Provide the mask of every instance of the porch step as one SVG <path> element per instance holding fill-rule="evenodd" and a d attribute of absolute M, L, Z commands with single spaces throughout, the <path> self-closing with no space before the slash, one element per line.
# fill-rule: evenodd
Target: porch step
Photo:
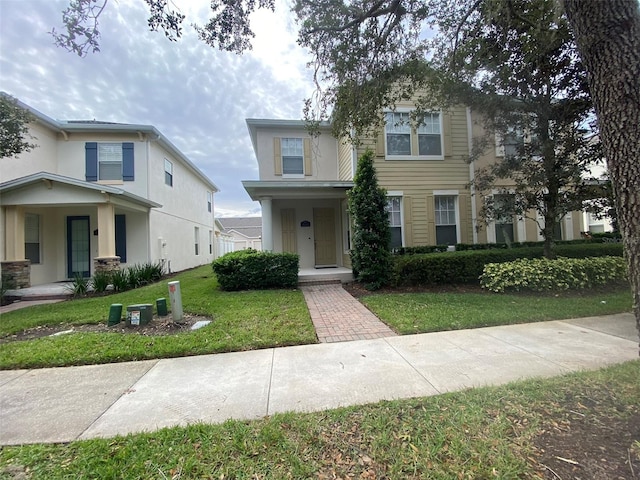
<path fill-rule="evenodd" d="M 314 286 L 323 285 L 342 284 L 342 281 L 339 279 L 299 279 L 298 284 L 299 287 Z"/>

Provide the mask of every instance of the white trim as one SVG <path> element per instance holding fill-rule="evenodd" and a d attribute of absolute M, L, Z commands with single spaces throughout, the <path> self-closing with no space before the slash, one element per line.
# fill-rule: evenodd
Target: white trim
<path fill-rule="evenodd" d="M 475 177 L 475 162 L 471 161 L 469 165 L 470 192 L 471 198 L 471 205 L 472 209 L 471 214 L 473 244 L 478 244 L 477 216 L 476 209 L 477 209 L 475 188 L 472 182 Z M 470 156 L 473 149 L 473 130 L 472 132 L 473 124 L 471 114 L 471 108 L 466 106 L 467 129 L 468 151 Z"/>
<path fill-rule="evenodd" d="M 401 246 L 404 247 L 406 246 L 405 238 L 404 217 L 404 210 L 403 191 L 389 191 L 385 194 L 387 198 L 392 197 L 400 197 L 400 218 L 401 240 Z"/>
<path fill-rule="evenodd" d="M 434 196 L 458 196 L 459 194 L 459 190 L 434 190 L 433 193 Z"/>

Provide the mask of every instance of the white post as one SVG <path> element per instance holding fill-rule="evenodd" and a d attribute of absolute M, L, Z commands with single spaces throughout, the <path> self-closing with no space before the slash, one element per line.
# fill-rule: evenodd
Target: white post
<path fill-rule="evenodd" d="M 180 281 L 173 281 L 168 283 L 169 294 L 172 312 L 172 317 L 174 322 L 181 321 L 183 318 L 183 312 L 181 296 Z"/>
<path fill-rule="evenodd" d="M 262 250 L 267 251 L 273 251 L 272 209 L 272 199 L 269 197 L 265 197 L 260 199 L 262 210 Z"/>

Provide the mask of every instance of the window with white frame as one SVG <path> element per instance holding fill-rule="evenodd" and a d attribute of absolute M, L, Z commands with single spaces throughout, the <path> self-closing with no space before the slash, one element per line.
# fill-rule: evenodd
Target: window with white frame
<path fill-rule="evenodd" d="M 115 180 L 123 180 L 122 163 L 123 165 L 123 154 L 122 143 L 98 143 L 98 180 L 104 181 Z"/>
<path fill-rule="evenodd" d="M 194 239 L 195 251 L 195 255 L 199 255 L 199 227 L 194 227 Z"/>
<path fill-rule="evenodd" d="M 496 213 L 494 222 L 496 243 L 510 243 L 515 241 L 513 215 L 512 213 L 513 207 L 511 206 L 514 202 L 514 196 L 510 194 L 495 194 L 493 197 L 493 208 Z"/>
<path fill-rule="evenodd" d="M 443 159 L 443 138 L 441 113 L 437 112 L 428 113 L 416 124 L 412 121 L 410 112 L 385 112 L 385 132 L 386 154 L 389 159 Z"/>
<path fill-rule="evenodd" d="M 171 187 L 173 186 L 173 163 L 167 159 L 165 157 L 164 162 L 165 180 L 165 184 Z"/>
<path fill-rule="evenodd" d="M 457 197 L 454 195 L 439 195 L 434 197 L 435 207 L 435 218 L 436 240 L 436 245 L 455 245 L 457 242 L 457 224 L 456 205 Z"/>
<path fill-rule="evenodd" d="M 40 264 L 41 260 L 40 255 L 41 251 L 40 228 L 40 215 L 26 213 L 24 218 L 25 234 L 25 258 L 30 260 L 31 264 Z"/>
<path fill-rule="evenodd" d="M 418 141 L 418 154 L 421 156 L 442 156 L 442 147 L 441 132 L 440 117 L 439 113 L 430 113 L 425 115 L 423 122 L 417 127 Z"/>
<path fill-rule="evenodd" d="M 386 209 L 388 216 L 391 233 L 391 241 L 390 248 L 398 248 L 403 246 L 402 238 L 402 215 L 401 211 L 402 201 L 402 196 L 387 196 L 387 202 Z"/>
<path fill-rule="evenodd" d="M 281 141 L 282 163 L 282 171 L 283 175 L 299 176 L 304 175 L 304 155 L 303 138 L 282 138 Z"/>
<path fill-rule="evenodd" d="M 209 191 L 207 191 L 207 210 L 210 214 L 212 212 L 213 208 L 213 193 Z"/>
<path fill-rule="evenodd" d="M 385 120 L 387 155 L 392 156 L 411 156 L 411 126 L 409 112 L 387 112 L 385 115 Z"/>

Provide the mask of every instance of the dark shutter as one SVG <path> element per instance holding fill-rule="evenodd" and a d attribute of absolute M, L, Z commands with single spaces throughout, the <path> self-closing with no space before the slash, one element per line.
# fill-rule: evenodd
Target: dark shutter
<path fill-rule="evenodd" d="M 131 142 L 124 142 L 122 145 L 123 167 L 123 181 L 134 181 L 134 144 Z"/>
<path fill-rule="evenodd" d="M 90 182 L 98 180 L 98 163 L 97 142 L 87 142 L 85 145 L 85 171 L 86 181 Z"/>
<path fill-rule="evenodd" d="M 115 250 L 116 256 L 120 256 L 120 263 L 127 263 L 126 226 L 126 215 L 115 215 Z"/>

